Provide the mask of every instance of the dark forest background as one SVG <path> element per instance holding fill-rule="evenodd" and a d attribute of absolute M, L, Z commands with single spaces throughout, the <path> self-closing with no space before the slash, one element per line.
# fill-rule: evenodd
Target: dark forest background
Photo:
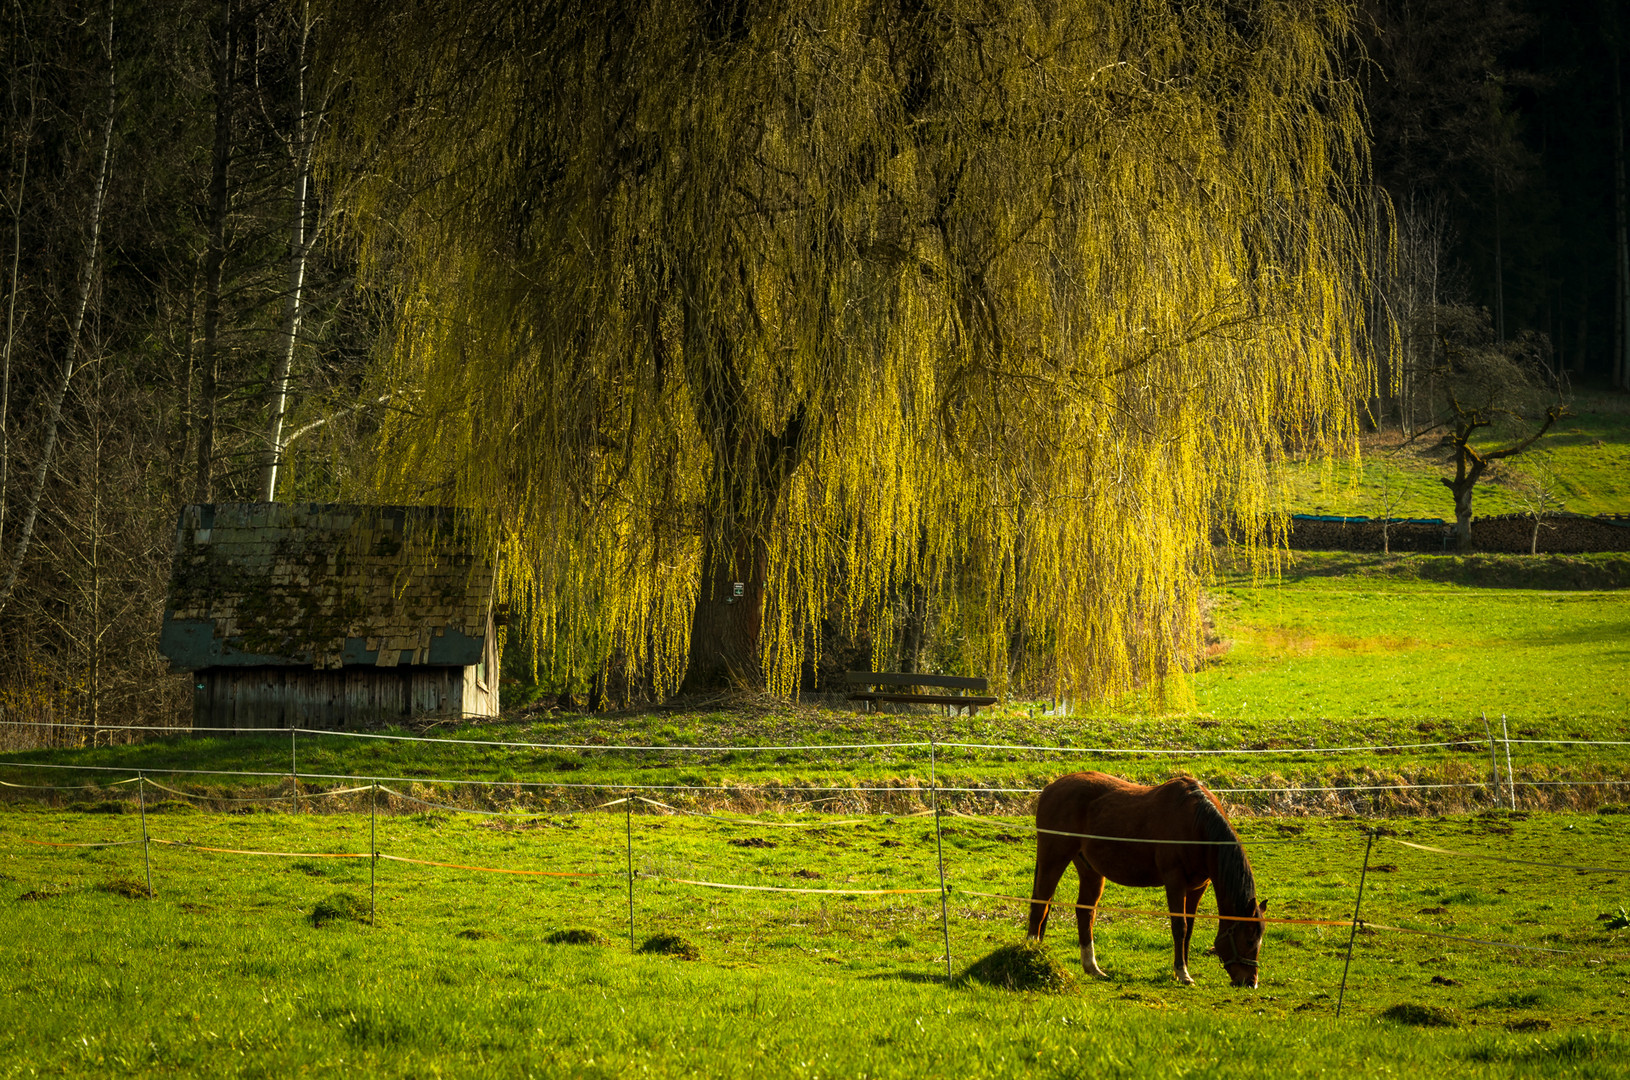
<path fill-rule="evenodd" d="M 108 3 L 14 0 L 0 10 L 0 609 L 0 708 L 8 719 L 166 724 L 181 714 L 187 686 L 156 653 L 176 510 L 186 501 L 365 498 L 370 434 L 391 402 L 369 394 L 368 361 L 392 308 L 388 285 L 359 285 L 318 164 L 326 118 L 345 107 L 345 81 L 326 63 L 324 6 L 295 0 L 148 0 Z M 1518 352 L 1558 385 L 1626 388 L 1623 37 L 1630 24 L 1610 0 L 1365 0 L 1353 53 L 1373 123 L 1374 182 L 1389 193 L 1393 217 L 1369 225 L 1394 239 L 1387 264 L 1354 269 L 1374 277 L 1383 381 L 1372 400 L 1354 403 L 1375 425 L 1429 426 L 1443 408 L 1435 375 L 1453 344 Z"/>

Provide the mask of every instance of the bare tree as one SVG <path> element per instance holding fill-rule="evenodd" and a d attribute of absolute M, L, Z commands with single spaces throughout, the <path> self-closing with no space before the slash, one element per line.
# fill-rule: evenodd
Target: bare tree
<path fill-rule="evenodd" d="M 1402 472 L 1395 463 L 1388 461 L 1379 468 L 1380 489 L 1375 500 L 1381 524 L 1384 554 L 1390 555 L 1390 527 L 1394 516 L 1403 505 L 1408 494 L 1402 483 Z"/>
<path fill-rule="evenodd" d="M 1508 342 L 1494 341 L 1487 312 L 1461 307 L 1442 309 L 1445 322 L 1440 331 L 1441 358 L 1433 376 L 1442 386 L 1437 422 L 1423 432 L 1442 431 L 1439 443 L 1456 473 L 1440 479 L 1453 495 L 1456 519 L 1454 533 L 1458 548 L 1467 549 L 1471 543 L 1472 491 L 1494 463 L 1524 453 L 1568 413 L 1563 398 L 1565 388 L 1550 369 L 1548 343 L 1542 336 L 1526 333 Z M 1483 443 L 1498 427 L 1506 440 L 1492 447 Z"/>
<path fill-rule="evenodd" d="M 1540 454 L 1532 459 L 1525 474 L 1513 485 L 1513 492 L 1522 511 L 1531 517 L 1533 525 L 1531 536 L 1530 554 L 1537 554 L 1537 539 L 1542 527 L 1555 528 L 1544 520 L 1549 516 L 1566 509 L 1564 490 L 1548 455 Z"/>
<path fill-rule="evenodd" d="M 63 418 L 63 408 L 74 377 L 81 365 L 80 353 L 85 324 L 97 278 L 104 204 L 107 189 L 117 98 L 117 82 L 113 48 L 114 8 L 109 4 L 102 44 L 106 62 L 106 107 L 100 130 L 101 147 L 93 192 L 84 227 L 84 243 L 73 306 L 68 315 L 67 338 L 47 406 L 43 437 L 22 511 L 23 519 L 0 585 L 0 611 L 4 610 L 11 597 L 32 542 Z"/>

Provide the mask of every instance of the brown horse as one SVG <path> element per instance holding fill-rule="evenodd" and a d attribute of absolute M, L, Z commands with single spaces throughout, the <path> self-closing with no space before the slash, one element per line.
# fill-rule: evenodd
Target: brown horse
<path fill-rule="evenodd" d="M 1181 777 L 1151 788 L 1094 771 L 1058 777 L 1043 790 L 1036 805 L 1037 851 L 1028 936 L 1038 942 L 1043 938 L 1053 895 L 1067 864 L 1075 863 L 1080 885 L 1077 918 L 1082 965 L 1087 974 L 1107 978 L 1097 965 L 1093 940 L 1095 910 L 1107 879 L 1123 886 L 1165 887 L 1171 920 L 1175 977 L 1184 984 L 1193 984 L 1186 963 L 1196 909 L 1209 881 L 1215 883 L 1220 920 L 1212 953 L 1220 957 L 1235 987 L 1256 987 L 1265 905 L 1257 901 L 1252 870 L 1241 843 L 1214 798 L 1195 778 Z"/>

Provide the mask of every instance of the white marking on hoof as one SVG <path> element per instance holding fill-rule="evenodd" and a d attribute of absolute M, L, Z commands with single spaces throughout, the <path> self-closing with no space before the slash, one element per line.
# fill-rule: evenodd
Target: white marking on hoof
<path fill-rule="evenodd" d="M 1194 985 L 1194 980 L 1185 968 L 1175 968 L 1174 973 L 1177 981 L 1185 985 Z"/>
<path fill-rule="evenodd" d="M 1109 979 L 1108 975 L 1099 968 L 1095 958 L 1095 947 L 1091 944 L 1081 946 L 1081 961 L 1084 972 L 1094 977 L 1102 979 Z"/>

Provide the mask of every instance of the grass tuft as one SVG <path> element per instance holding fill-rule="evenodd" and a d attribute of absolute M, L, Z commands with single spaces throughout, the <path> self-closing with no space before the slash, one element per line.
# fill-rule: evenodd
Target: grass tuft
<path fill-rule="evenodd" d="M 369 904 L 353 894 L 341 891 L 333 893 L 315 905 L 310 915 L 310 919 L 314 927 L 321 927 L 330 923 L 347 921 L 365 923 L 369 921 Z"/>
<path fill-rule="evenodd" d="M 454 936 L 460 939 L 473 941 L 484 940 L 501 940 L 498 934 L 479 928 L 465 928 L 457 932 Z"/>
<path fill-rule="evenodd" d="M 609 944 L 609 938 L 598 930 L 587 928 L 572 928 L 553 932 L 544 939 L 547 944 L 558 945 L 581 945 L 604 946 Z"/>
<path fill-rule="evenodd" d="M 1401 1003 L 1390 1007 L 1381 1013 L 1382 1018 L 1406 1025 L 1418 1027 L 1457 1027 L 1458 1023 L 1450 1011 L 1435 1005 L 1412 1003 Z"/>
<path fill-rule="evenodd" d="M 649 938 L 639 947 L 638 952 L 646 954 L 671 956 L 683 960 L 699 960 L 701 956 L 700 950 L 693 944 L 684 938 L 673 934 L 661 934 Z"/>
<path fill-rule="evenodd" d="M 1076 981 L 1074 975 L 1047 952 L 1044 947 L 1030 942 L 1003 946 L 970 965 L 957 980 L 958 984 L 973 980 L 998 988 L 1012 990 L 1057 992 L 1073 988 Z"/>

